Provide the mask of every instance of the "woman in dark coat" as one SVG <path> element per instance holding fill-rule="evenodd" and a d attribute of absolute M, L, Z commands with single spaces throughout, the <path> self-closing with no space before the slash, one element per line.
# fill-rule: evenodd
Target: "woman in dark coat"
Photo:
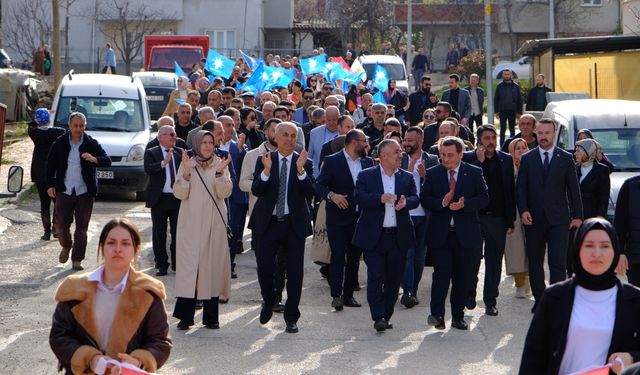
<path fill-rule="evenodd" d="M 405 109 L 407 106 L 407 98 L 402 92 L 397 89 L 396 84 L 396 80 L 388 80 L 388 89 L 383 93 L 386 100 L 388 104 L 394 105 L 395 113 L 395 117 L 401 120 L 404 118 Z"/>
<path fill-rule="evenodd" d="M 48 154 L 51 147 L 55 140 L 66 131 L 62 128 L 50 126 L 50 115 L 47 109 L 41 107 L 35 111 L 35 120 L 30 123 L 28 127 L 28 134 L 34 144 L 34 148 L 31 165 L 31 179 L 35 184 L 39 195 L 41 220 L 44 228 L 44 233 L 41 239 L 46 241 L 50 240 L 51 234 L 56 238 L 55 227 L 52 223 L 52 218 L 50 210 L 52 200 L 47 193 L 46 172 L 46 163 Z"/>
<path fill-rule="evenodd" d="M 601 218 L 592 218 L 584 221 L 576 233 L 575 247 L 578 251 L 574 260 L 575 276 L 569 280 L 547 287 L 531 323 L 525 342 L 519 373 L 536 375 L 551 374 L 568 374 L 582 371 L 594 366 L 604 366 L 610 362 L 612 372 L 619 373 L 622 368 L 640 360 L 640 289 L 622 282 L 616 277 L 615 270 L 621 250 L 615 230 L 609 222 Z"/>
<path fill-rule="evenodd" d="M 57 302 L 49 338 L 50 345 L 59 362 L 59 370 L 64 369 L 66 374 L 96 373 L 101 359 L 112 360 L 116 363 L 107 365 L 107 373 L 114 373 L 112 366 L 126 363 L 153 373 L 165 363 L 169 356 L 172 345 L 167 317 L 163 301 L 167 296 L 162 282 L 135 269 L 134 260 L 140 250 L 141 238 L 138 230 L 129 219 L 112 219 L 104 227 L 99 238 L 98 250 L 102 265 L 96 270 L 90 273 L 68 276 L 58 287 L 55 298 Z"/>

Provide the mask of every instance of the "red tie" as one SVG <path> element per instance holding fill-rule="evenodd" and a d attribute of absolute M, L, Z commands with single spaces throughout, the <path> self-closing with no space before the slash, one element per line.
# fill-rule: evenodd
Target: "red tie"
<path fill-rule="evenodd" d="M 167 164 L 169 168 L 170 180 L 171 184 L 171 188 L 172 188 L 174 183 L 175 183 L 175 174 L 173 166 L 173 154 L 170 161 L 168 164 Z M 172 152 L 171 149 L 166 149 L 167 154 Z"/>
<path fill-rule="evenodd" d="M 450 176 L 449 181 L 449 185 L 450 191 L 455 191 L 455 189 L 456 181 L 454 177 L 455 173 L 455 170 L 450 170 L 449 172 Z"/>

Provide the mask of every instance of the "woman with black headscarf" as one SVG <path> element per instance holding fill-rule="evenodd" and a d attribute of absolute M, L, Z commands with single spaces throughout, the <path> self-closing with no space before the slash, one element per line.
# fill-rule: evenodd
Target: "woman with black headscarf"
<path fill-rule="evenodd" d="M 547 288 L 533 318 L 526 338 L 519 374 L 567 374 L 578 373 L 591 368 L 611 364 L 611 370 L 616 373 L 640 359 L 640 290 L 617 279 L 615 271 L 620 253 L 617 235 L 612 225 L 603 218 L 592 218 L 584 221 L 576 233 L 575 247 L 578 251 L 574 260 L 575 277 Z"/>

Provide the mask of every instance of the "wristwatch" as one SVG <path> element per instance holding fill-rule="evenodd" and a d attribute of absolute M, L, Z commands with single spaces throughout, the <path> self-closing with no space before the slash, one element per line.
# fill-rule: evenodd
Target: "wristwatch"
<path fill-rule="evenodd" d="M 330 200 L 331 200 L 331 199 L 334 194 L 334 192 L 329 192 L 327 196 L 327 199 Z"/>
<path fill-rule="evenodd" d="M 303 168 L 302 171 L 297 171 L 298 176 L 302 176 L 305 172 L 305 171 Z"/>

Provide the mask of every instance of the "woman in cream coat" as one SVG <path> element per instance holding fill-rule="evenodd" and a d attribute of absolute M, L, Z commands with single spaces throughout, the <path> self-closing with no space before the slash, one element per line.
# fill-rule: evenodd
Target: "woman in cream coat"
<path fill-rule="evenodd" d="M 230 196 L 232 191 L 232 184 L 228 167 L 231 158 L 220 159 L 214 152 L 214 138 L 211 132 L 201 130 L 194 137 L 194 157 L 189 158 L 185 150 L 183 154 L 183 160 L 177 173 L 173 188 L 174 194 L 181 202 L 177 230 L 177 265 L 175 287 L 177 299 L 173 316 L 179 319 L 178 329 L 185 330 L 194 324 L 194 319 L 196 300 L 203 300 L 203 324 L 209 329 L 219 329 L 218 312 L 219 298 L 228 299 L 230 294 L 231 272 L 226 226 L 227 211 L 224 199 Z M 207 190 L 215 197 L 215 204 Z"/>

